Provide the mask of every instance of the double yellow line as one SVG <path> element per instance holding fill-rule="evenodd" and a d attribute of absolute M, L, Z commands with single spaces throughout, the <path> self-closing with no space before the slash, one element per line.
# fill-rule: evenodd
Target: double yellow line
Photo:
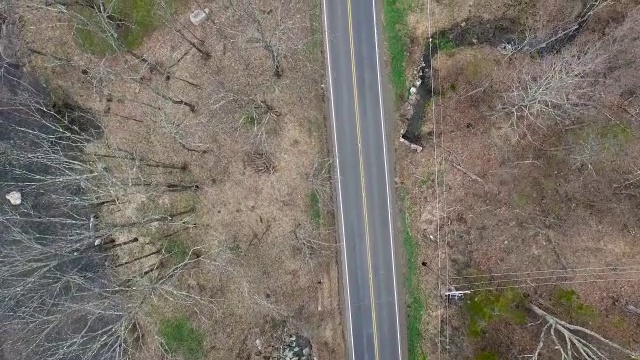
<path fill-rule="evenodd" d="M 376 324 L 375 297 L 374 290 L 374 284 L 372 268 L 372 263 L 370 243 L 369 228 L 368 221 L 366 187 L 364 173 L 364 167 L 362 149 L 360 118 L 358 104 L 358 98 L 354 46 L 352 20 L 351 0 L 347 0 L 348 14 L 348 25 L 350 45 L 350 50 L 352 69 L 352 76 L 354 96 L 355 117 L 358 148 L 359 160 L 360 179 L 362 191 L 362 196 L 366 246 L 369 277 L 369 286 L 371 302 L 372 321 L 374 342 L 374 349 L 375 359 L 379 360 L 378 339 Z"/>

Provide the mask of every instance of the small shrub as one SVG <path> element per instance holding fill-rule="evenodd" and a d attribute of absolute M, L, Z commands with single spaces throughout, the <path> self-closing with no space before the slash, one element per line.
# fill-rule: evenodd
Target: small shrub
<path fill-rule="evenodd" d="M 322 217 L 320 202 L 320 198 L 317 191 L 313 190 L 308 195 L 308 203 L 310 214 L 311 220 L 314 225 L 318 227 L 321 225 Z"/>
<path fill-rule="evenodd" d="M 423 178 L 420 178 L 420 186 L 425 187 L 429 185 L 432 181 L 435 174 L 434 173 L 430 171 L 431 172 L 427 172 Z"/>
<path fill-rule="evenodd" d="M 434 43 L 436 49 L 440 52 L 450 52 L 457 48 L 457 46 L 455 42 L 446 35 L 437 34 Z"/>
<path fill-rule="evenodd" d="M 592 322 L 597 316 L 597 310 L 593 307 L 582 302 L 578 294 L 573 289 L 557 288 L 552 295 L 552 304 L 558 311 L 567 316 L 573 321 L 586 322 Z"/>
<path fill-rule="evenodd" d="M 232 255 L 237 256 L 241 255 L 242 253 L 242 249 L 240 245 L 238 244 L 233 244 L 229 246 L 228 245 L 227 249 Z"/>
<path fill-rule="evenodd" d="M 479 337 L 484 334 L 485 329 L 493 322 L 499 320 L 505 320 L 517 324 L 522 324 L 526 322 L 526 315 L 524 311 L 525 300 L 522 294 L 513 289 L 506 289 L 501 291 L 485 290 L 471 293 L 465 302 L 463 307 L 465 312 L 469 318 L 469 332 L 472 337 Z"/>
<path fill-rule="evenodd" d="M 173 238 L 168 240 L 163 250 L 163 252 L 165 255 L 170 257 L 175 264 L 180 264 L 184 262 L 188 259 L 190 255 L 191 249 L 186 242 L 181 239 Z"/>
<path fill-rule="evenodd" d="M 160 325 L 160 336 L 162 341 L 162 345 L 167 352 L 173 355 L 178 355 L 187 360 L 197 360 L 203 358 L 204 354 L 204 336 L 203 332 L 193 326 L 187 317 L 174 317 L 162 321 Z"/>
<path fill-rule="evenodd" d="M 243 115 L 242 120 L 241 120 L 243 124 L 247 126 L 247 127 L 254 128 L 258 126 L 260 122 L 258 117 L 256 113 L 252 111 L 253 112 L 248 112 Z"/>
<path fill-rule="evenodd" d="M 260 127 L 266 123 L 266 121 L 270 115 L 276 115 L 280 113 L 267 103 L 263 101 L 257 101 L 250 105 L 246 110 L 241 120 L 242 124 L 254 130 L 258 129 Z"/>

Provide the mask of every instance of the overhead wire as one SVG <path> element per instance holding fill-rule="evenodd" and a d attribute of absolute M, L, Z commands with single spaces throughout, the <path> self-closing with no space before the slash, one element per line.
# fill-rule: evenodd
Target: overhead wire
<path fill-rule="evenodd" d="M 541 276 L 507 279 L 499 279 L 467 283 L 453 284 L 452 287 L 479 285 L 501 283 L 524 281 L 549 279 L 567 277 L 573 277 L 596 276 L 606 276 L 622 274 L 626 275 L 631 274 L 639 274 L 640 270 L 631 270 L 629 271 L 618 271 L 606 272 L 586 273 L 582 274 L 578 273 L 568 274 L 564 274 Z"/>
<path fill-rule="evenodd" d="M 449 227 L 445 226 L 444 243 L 445 278 L 445 292 L 449 289 L 450 285 L 449 274 L 450 274 L 448 245 L 449 237 Z M 449 310 L 449 302 L 445 300 L 445 345 L 446 359 L 449 359 L 449 341 L 450 335 Z M 443 220 L 446 225 L 447 222 L 447 203 L 446 199 L 447 185 L 446 187 L 447 176 L 446 172 L 443 172 L 442 176 L 442 188 L 441 203 L 443 208 L 442 213 Z M 439 118 L 440 144 L 443 149 L 445 148 L 443 113 L 444 113 L 442 104 L 439 105 Z M 438 78 L 436 82 L 438 86 L 438 93 L 442 95 L 442 82 L 440 76 L 440 72 L 438 72 Z M 436 69 L 440 71 L 440 57 L 436 52 Z M 440 156 L 443 165 L 445 161 L 445 152 L 441 152 Z M 435 113 L 437 101 L 432 99 L 433 108 Z M 434 13 L 435 12 L 436 21 L 438 18 L 438 10 L 436 6 Z M 431 73 L 432 79 L 436 77 L 433 72 Z M 439 35 L 438 33 L 437 38 L 439 44 Z M 438 146 L 434 141 L 434 147 Z M 438 212 L 438 218 L 440 218 L 440 212 Z M 439 185 L 436 181 L 436 187 Z M 433 122 L 436 122 L 435 117 Z"/>
<path fill-rule="evenodd" d="M 450 278 L 455 279 L 474 278 L 492 276 L 501 276 L 512 275 L 531 274 L 543 273 L 558 272 L 575 272 L 579 271 L 592 270 L 622 269 L 636 269 L 640 270 L 640 266 L 612 266 L 610 267 L 593 267 L 577 268 L 559 269 L 537 270 L 521 272 L 511 272 L 497 273 L 481 274 L 458 276 L 450 276 Z"/>
<path fill-rule="evenodd" d="M 640 277 L 635 278 L 608 279 L 579 280 L 572 281 L 554 282 L 549 282 L 532 284 L 514 285 L 503 286 L 493 287 L 483 287 L 475 289 L 464 289 L 461 291 L 469 291 L 473 292 L 478 291 L 483 291 L 504 289 L 513 288 L 522 288 L 549 285 L 575 284 L 586 283 L 602 282 L 609 281 L 640 281 Z"/>
<path fill-rule="evenodd" d="M 434 146 L 434 150 L 433 157 L 435 169 L 436 199 L 436 218 L 437 231 L 436 235 L 437 239 L 437 243 L 438 271 L 437 269 L 438 277 L 438 293 L 442 295 L 443 291 L 441 276 L 441 252 L 440 229 L 440 219 L 439 214 L 440 202 L 439 195 L 437 186 L 439 177 L 438 160 L 438 155 L 437 146 Z M 427 0 L 427 16 L 429 39 L 429 64 L 424 64 L 424 66 L 429 66 L 429 76 L 431 95 L 430 93 L 432 99 L 434 95 L 433 61 L 432 59 L 433 53 L 432 30 L 432 5 L 431 0 Z M 441 311 L 438 311 L 438 336 L 437 340 L 438 354 L 438 360 L 440 360 L 442 355 L 442 346 L 440 336 L 442 328 L 442 318 Z M 435 145 L 437 139 L 436 125 L 435 116 L 435 107 L 432 107 L 433 129 L 433 140 Z M 439 309 L 443 305 L 439 302 Z"/>

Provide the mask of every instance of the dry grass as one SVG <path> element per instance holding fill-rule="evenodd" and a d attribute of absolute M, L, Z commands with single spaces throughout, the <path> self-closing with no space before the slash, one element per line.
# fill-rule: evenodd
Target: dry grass
<path fill-rule="evenodd" d="M 342 358 L 342 334 L 340 324 L 335 248 L 325 245 L 335 243 L 330 226 L 325 222 L 319 230 L 310 225 L 307 196 L 315 185 L 310 182 L 316 161 L 325 157 L 325 139 L 307 131 L 311 125 L 324 128 L 321 84 L 323 69 L 319 54 L 308 54 L 305 45 L 313 40 L 308 8 L 310 3 L 291 2 L 283 13 L 286 32 L 281 33 L 282 77 L 274 77 L 271 55 L 253 40 L 257 31 L 238 2 L 205 4 L 215 17 L 198 28 L 188 22 L 189 11 L 198 8 L 194 2 L 176 17 L 176 22 L 205 42 L 201 45 L 211 52 L 213 58 L 206 61 L 171 29 L 164 25 L 150 34 L 136 51 L 158 68 L 125 54 L 103 58 L 87 55 L 73 45 L 72 24 L 64 15 L 42 8 L 28 10 L 23 32 L 28 47 L 69 60 L 65 65 L 54 64 L 54 58 L 33 54 L 29 66 L 50 81 L 51 87 L 63 88 L 71 97 L 100 114 L 106 129 L 104 142 L 96 145 L 96 152 L 123 149 L 141 158 L 176 164 L 186 164 L 188 177 L 182 182 L 199 185 L 190 200 L 197 206 L 187 221 L 196 224 L 180 235 L 192 247 L 200 247 L 208 262 L 176 279 L 182 290 L 217 300 L 215 307 L 170 307 L 166 299 L 159 297 L 149 304 L 140 325 L 148 334 L 140 358 L 157 358 L 159 352 L 154 329 L 162 317 L 188 315 L 205 334 L 205 358 L 212 359 L 253 356 L 258 350 L 255 340 L 260 340 L 263 352 L 272 347 L 287 333 L 301 333 L 309 337 L 319 358 Z M 105 217 L 118 220 L 141 217 L 140 208 L 150 212 L 181 202 L 184 196 L 161 191 L 152 191 L 110 207 Z M 305 236 L 315 244 L 322 244 L 323 250 L 310 257 L 300 248 L 296 233 L 301 224 L 312 228 Z M 279 14 L 280 1 L 259 4 L 265 29 L 275 29 L 277 20 L 267 14 Z M 256 103 L 267 104 L 274 109 L 261 114 L 263 119 L 249 127 L 242 121 L 248 109 L 255 108 Z M 124 178 L 149 177 L 149 171 L 130 164 L 115 170 Z M 153 231 L 142 234 L 128 231 L 118 235 L 123 239 L 139 236 L 143 245 L 157 240 Z M 196 109 L 166 101 L 168 97 L 194 104 Z M 176 178 L 163 173 L 153 183 L 160 184 Z M 139 247 L 135 253 L 149 251 Z"/>

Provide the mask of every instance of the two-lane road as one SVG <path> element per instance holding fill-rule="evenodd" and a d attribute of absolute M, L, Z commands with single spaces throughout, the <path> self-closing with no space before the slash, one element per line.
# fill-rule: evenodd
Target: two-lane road
<path fill-rule="evenodd" d="M 385 120 L 379 49 L 380 45 L 376 0 L 324 0 L 323 7 L 330 107 L 331 129 L 335 162 L 338 231 L 341 244 L 345 329 L 349 359 L 401 360 L 406 358 L 404 339 L 404 301 L 399 290 L 395 242 L 393 189 L 387 126 Z"/>

